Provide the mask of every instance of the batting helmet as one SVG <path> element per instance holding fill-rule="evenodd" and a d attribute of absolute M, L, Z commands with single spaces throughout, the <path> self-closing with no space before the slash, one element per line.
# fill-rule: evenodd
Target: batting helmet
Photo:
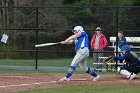
<path fill-rule="evenodd" d="M 126 44 L 121 47 L 121 51 L 126 51 L 124 52 L 129 53 L 131 50 L 131 48 Z"/>
<path fill-rule="evenodd" d="M 82 32 L 84 30 L 82 26 L 78 26 L 74 27 L 74 28 L 72 32 L 80 32 L 78 31 Z"/>

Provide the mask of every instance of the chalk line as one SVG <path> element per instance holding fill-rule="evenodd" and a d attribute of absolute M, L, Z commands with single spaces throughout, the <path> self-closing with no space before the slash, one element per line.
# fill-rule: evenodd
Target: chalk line
<path fill-rule="evenodd" d="M 57 81 L 51 81 L 47 82 L 41 82 L 29 83 L 18 84 L 14 85 L 15 84 L 11 85 L 6 85 L 0 86 L 0 88 L 15 87 L 19 87 L 28 86 L 35 85 L 46 84 L 50 84 L 57 83 Z"/>

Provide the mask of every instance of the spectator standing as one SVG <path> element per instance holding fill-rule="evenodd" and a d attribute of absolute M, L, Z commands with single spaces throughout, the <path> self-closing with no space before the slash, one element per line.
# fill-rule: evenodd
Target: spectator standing
<path fill-rule="evenodd" d="M 101 67 L 101 64 L 98 64 L 101 62 L 101 58 L 100 60 L 99 57 L 103 57 L 103 52 L 105 47 L 107 46 L 108 42 L 105 36 L 102 32 L 101 28 L 99 27 L 97 27 L 95 33 L 96 34 L 93 34 L 90 44 L 91 45 L 91 49 L 93 52 L 93 60 L 94 68 L 97 69 Z"/>

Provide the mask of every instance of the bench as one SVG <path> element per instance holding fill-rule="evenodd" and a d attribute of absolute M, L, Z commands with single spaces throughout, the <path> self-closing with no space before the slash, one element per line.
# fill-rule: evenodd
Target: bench
<path fill-rule="evenodd" d="M 129 43 L 140 43 L 140 37 L 125 37 L 128 44 Z M 110 42 L 112 42 L 112 46 L 107 46 L 111 48 L 116 48 L 115 44 L 116 40 L 116 37 L 110 37 Z M 140 46 L 138 46 L 128 45 L 132 48 L 140 48 Z"/>

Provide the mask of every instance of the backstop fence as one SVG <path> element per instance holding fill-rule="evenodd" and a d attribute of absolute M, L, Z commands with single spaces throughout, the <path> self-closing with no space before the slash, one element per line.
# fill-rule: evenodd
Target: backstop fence
<path fill-rule="evenodd" d="M 108 45 L 105 49 L 103 53 L 105 58 L 106 57 L 115 53 L 113 48 L 107 47 L 112 45 L 112 42 L 110 42 L 110 37 L 117 37 L 117 31 L 124 31 L 124 36 L 131 37 L 139 37 L 140 33 L 139 21 L 140 17 L 140 12 L 136 11 L 140 9 L 139 6 L 102 6 L 90 7 L 88 6 L 78 7 L 73 7 L 0 7 L 1 12 L 0 15 L 0 32 L 1 36 L 0 55 L 0 68 L 5 70 L 9 69 L 24 70 L 36 70 L 41 69 L 53 70 L 64 69 L 69 66 L 72 59 L 75 54 L 74 47 L 73 45 L 60 45 L 60 44 L 52 46 L 38 48 L 34 48 L 36 44 L 58 42 L 64 40 L 73 33 L 71 31 L 75 25 L 82 25 L 89 36 L 89 42 L 92 36 L 95 32 L 95 27 L 101 27 L 103 33 L 106 37 L 108 41 Z M 93 64 L 94 60 L 92 59 L 92 55 L 93 51 L 90 51 L 90 56 L 88 62 L 89 66 L 94 67 Z M 2 41 L 3 35 L 7 35 L 8 37 L 7 41 L 5 42 Z M 136 46 L 139 45 L 139 42 L 133 43 L 129 41 L 130 45 Z M 133 51 L 139 52 L 140 50 L 138 46 L 137 48 L 133 48 Z M 100 69 L 108 69 L 108 66 L 104 66 Z M 89 46 L 90 49 L 90 43 Z"/>

